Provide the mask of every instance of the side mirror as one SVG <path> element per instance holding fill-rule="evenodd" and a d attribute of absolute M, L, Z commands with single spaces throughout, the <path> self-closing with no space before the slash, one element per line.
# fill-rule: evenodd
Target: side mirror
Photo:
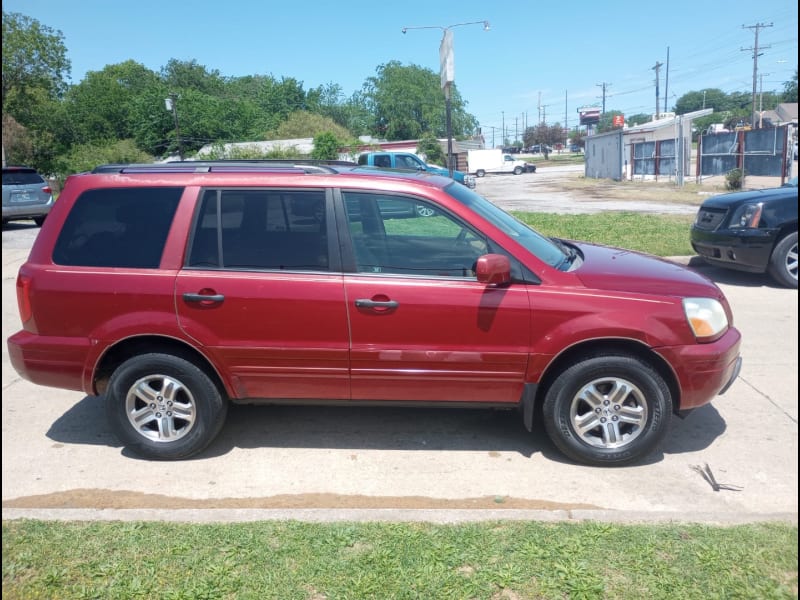
<path fill-rule="evenodd" d="M 510 268 L 510 261 L 507 256 L 498 254 L 487 254 L 479 257 L 476 264 L 476 273 L 478 281 L 485 284 L 499 286 L 511 283 Z"/>

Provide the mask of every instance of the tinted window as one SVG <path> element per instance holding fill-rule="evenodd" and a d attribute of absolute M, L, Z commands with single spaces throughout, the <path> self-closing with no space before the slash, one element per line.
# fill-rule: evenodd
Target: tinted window
<path fill-rule="evenodd" d="M 476 259 L 487 252 L 487 240 L 468 226 L 425 202 L 411 198 L 374 193 L 344 192 L 343 194 L 358 272 L 368 273 L 387 273 L 443 277 L 474 277 Z"/>
<path fill-rule="evenodd" d="M 6 171 L 4 170 L 2 174 L 2 185 L 36 185 L 45 183 L 43 178 L 34 170 L 18 170 Z"/>
<path fill-rule="evenodd" d="M 62 228 L 54 250 L 53 261 L 59 265 L 154 268 L 159 266 L 164 246 L 183 188 L 111 188 L 85 191 L 75 202 Z"/>
<path fill-rule="evenodd" d="M 305 270 L 327 270 L 329 265 L 325 211 L 325 191 L 319 190 L 206 190 L 203 195 L 196 221 L 187 267 L 202 268 Z"/>

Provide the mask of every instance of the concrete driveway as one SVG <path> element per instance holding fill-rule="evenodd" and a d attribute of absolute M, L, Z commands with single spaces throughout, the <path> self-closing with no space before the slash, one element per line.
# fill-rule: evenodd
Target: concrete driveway
<path fill-rule="evenodd" d="M 743 340 L 744 365 L 739 378 L 727 393 L 683 420 L 675 418 L 663 451 L 640 466 L 606 469 L 577 466 L 566 461 L 548 440 L 541 426 L 527 434 L 516 412 L 423 409 L 284 407 L 233 407 L 221 435 L 202 456 L 183 462 L 150 462 L 125 453 L 107 427 L 101 400 L 78 393 L 36 386 L 19 378 L 9 364 L 5 339 L 19 328 L 14 279 L 38 230 L 31 225 L 13 224 L 3 229 L 2 518 L 211 520 L 216 521 L 282 518 L 317 520 L 356 519 L 454 521 L 482 519 L 592 519 L 629 522 L 674 520 L 721 523 L 773 520 L 797 522 L 798 458 L 798 382 L 797 291 L 777 288 L 765 277 L 739 274 L 706 267 L 699 270 L 718 283 L 730 299 Z M 715 491 L 696 469 L 707 465 L 719 483 L 736 487 Z"/>

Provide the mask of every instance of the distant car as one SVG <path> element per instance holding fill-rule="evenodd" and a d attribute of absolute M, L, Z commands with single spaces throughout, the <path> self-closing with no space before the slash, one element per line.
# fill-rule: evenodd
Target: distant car
<path fill-rule="evenodd" d="M 33 219 L 37 226 L 41 226 L 48 214 L 53 204 L 52 189 L 45 180 L 35 169 L 22 166 L 2 167 L 2 221 L 3 225 L 12 220 Z"/>
<path fill-rule="evenodd" d="M 570 152 L 577 153 L 581 153 L 582 149 L 580 145 L 576 144 L 573 144 L 569 146 Z"/>
<path fill-rule="evenodd" d="M 536 171 L 536 165 L 530 162 L 526 162 L 526 164 L 524 168 L 524 172 L 529 173 L 535 173 Z"/>
<path fill-rule="evenodd" d="M 798 185 L 796 177 L 784 185 L 776 188 L 737 192 L 711 197 L 703 202 L 691 230 L 691 244 L 695 251 L 709 264 L 741 271 L 757 273 L 767 273 L 780 285 L 790 288 L 798 288 L 798 249 L 797 234 L 798 212 Z"/>
<path fill-rule="evenodd" d="M 529 153 L 537 154 L 542 153 L 552 153 L 554 149 L 550 146 L 545 144 L 537 144 L 529 147 Z"/>

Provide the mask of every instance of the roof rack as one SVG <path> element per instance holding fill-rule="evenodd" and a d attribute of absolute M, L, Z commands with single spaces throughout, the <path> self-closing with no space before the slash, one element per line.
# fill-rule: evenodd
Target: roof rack
<path fill-rule="evenodd" d="M 226 160 L 195 161 L 170 161 L 163 163 L 135 164 L 111 164 L 101 165 L 92 170 L 92 173 L 197 173 L 220 172 L 269 172 L 314 173 L 339 173 L 333 166 L 357 166 L 355 162 L 336 160 L 293 159 L 264 159 Z"/>

